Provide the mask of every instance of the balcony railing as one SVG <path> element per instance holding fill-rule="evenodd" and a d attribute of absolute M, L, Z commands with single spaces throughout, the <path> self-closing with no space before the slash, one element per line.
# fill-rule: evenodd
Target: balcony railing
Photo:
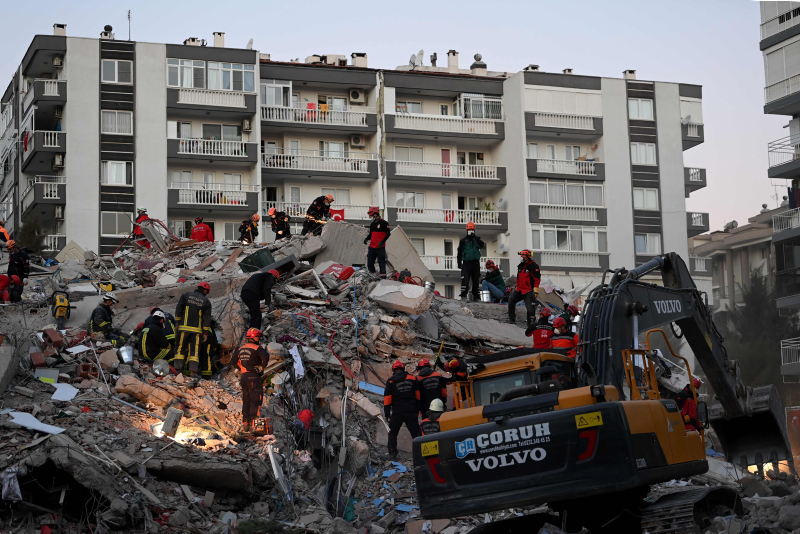
<path fill-rule="evenodd" d="M 800 14 L 792 13 L 793 9 L 786 12 L 761 24 L 761 38 L 762 40 L 777 34 L 798 24 L 800 24 Z"/>
<path fill-rule="evenodd" d="M 23 202 L 23 211 L 27 209 L 34 201 L 34 188 L 36 184 L 42 184 L 42 199 L 59 200 L 60 196 L 58 185 L 66 184 L 66 176 L 59 176 L 37 175 L 30 181 L 28 186 L 22 194 Z"/>
<path fill-rule="evenodd" d="M 178 204 L 204 205 L 215 206 L 247 206 L 247 192 L 258 192 L 259 185 L 239 184 L 226 184 L 214 183 L 210 184 L 181 182 L 172 182 L 168 188 L 178 190 Z"/>
<path fill-rule="evenodd" d="M 800 90 L 800 75 L 795 75 L 791 77 L 768 86 L 765 89 L 765 103 L 768 104 L 774 101 L 794 93 Z"/>
<path fill-rule="evenodd" d="M 795 228 L 800 227 L 800 208 L 795 208 L 780 214 L 773 215 L 772 219 L 773 225 L 773 233 L 778 233 Z"/>
<path fill-rule="evenodd" d="M 689 181 L 703 182 L 702 181 L 702 169 L 698 168 L 689 168 Z"/>
<path fill-rule="evenodd" d="M 238 92 L 213 90 L 197 89 L 180 88 L 178 92 L 178 103 L 184 104 L 207 105 L 211 106 L 238 107 L 244 108 L 246 106 L 244 93 Z"/>
<path fill-rule="evenodd" d="M 452 133 L 467 133 L 497 135 L 496 126 L 495 127 L 496 120 L 484 119 L 467 119 L 455 116 L 449 116 L 418 114 L 397 114 L 395 117 L 395 127 L 400 129 L 421 130 L 434 131 Z"/>
<path fill-rule="evenodd" d="M 694 270 L 697 272 L 708 272 L 708 268 L 707 263 L 708 258 L 693 256 L 689 257 L 694 263 Z"/>
<path fill-rule="evenodd" d="M 261 120 L 297 123 L 322 124 L 357 126 L 368 126 L 367 115 L 376 113 L 375 108 L 363 107 L 350 107 L 344 108 L 336 107 L 332 108 L 321 104 L 318 108 L 311 109 L 299 107 L 261 106 Z"/>
<path fill-rule="evenodd" d="M 578 252 L 552 251 L 541 251 L 541 265 L 544 267 L 560 267 L 583 268 L 600 268 L 600 253 Z"/>
<path fill-rule="evenodd" d="M 262 167 L 269 168 L 340 172 L 368 172 L 368 160 L 376 160 L 378 155 L 370 153 L 357 153 L 353 152 L 343 153 L 335 153 L 312 150 L 298 150 L 292 151 L 277 147 L 262 155 Z"/>
<path fill-rule="evenodd" d="M 688 123 L 687 126 L 687 137 L 699 137 L 700 135 L 700 128 L 698 128 L 702 125 L 695 123 Z"/>
<path fill-rule="evenodd" d="M 55 251 L 60 250 L 59 243 L 60 240 L 65 240 L 67 235 L 45 235 L 43 245 L 43 250 L 48 251 Z"/>
<path fill-rule="evenodd" d="M 535 126 L 542 127 L 548 127 L 574 129 L 581 130 L 594 130 L 594 121 L 592 116 L 577 115 L 571 114 L 552 113 L 536 112 L 534 119 Z"/>
<path fill-rule="evenodd" d="M 240 184 L 216 183 L 188 182 L 170 182 L 169 187 L 171 189 L 188 189 L 206 191 L 230 191 L 253 192 L 258 192 L 260 185 Z"/>
<path fill-rule="evenodd" d="M 498 178 L 497 166 L 491 165 L 477 165 L 442 163 L 428 163 L 418 162 L 396 161 L 396 175 L 420 176 L 440 178 L 444 177 L 486 179 L 490 180 Z"/>
<path fill-rule="evenodd" d="M 782 364 L 784 365 L 800 363 L 800 338 L 792 338 L 790 339 L 781 340 L 781 354 Z"/>
<path fill-rule="evenodd" d="M 397 211 L 397 218 L 398 222 L 418 222 L 441 223 L 464 224 L 468 222 L 472 222 L 476 224 L 493 225 L 499 225 L 501 212 L 497 211 L 475 210 L 462 210 L 408 207 L 396 207 Z"/>
<path fill-rule="evenodd" d="M 773 167 L 787 163 L 795 160 L 800 159 L 800 133 L 794 135 L 785 137 L 768 143 L 769 166 Z"/>
<path fill-rule="evenodd" d="M 580 221 L 598 221 L 598 215 L 597 208 L 592 207 L 574 206 L 560 206 L 540 205 L 539 210 L 539 219 L 565 220 Z"/>
<path fill-rule="evenodd" d="M 420 258 L 426 267 L 431 270 L 437 270 L 458 271 L 457 259 L 456 256 L 436 255 L 422 255 Z M 497 257 L 483 257 L 479 260 L 482 267 L 488 259 L 495 262 L 495 264 L 500 265 L 501 258 Z"/>
<path fill-rule="evenodd" d="M 265 217 L 269 209 L 273 207 L 280 211 L 284 212 L 291 217 L 298 218 L 304 218 L 309 204 L 310 203 L 301 203 L 266 201 L 262 203 L 262 213 Z M 351 220 L 369 220 L 370 218 L 367 213 L 370 207 L 365 205 L 357 205 L 341 204 L 334 202 L 331 206 L 331 211 L 335 220 L 337 212 L 344 211 L 344 219 Z"/>
<path fill-rule="evenodd" d="M 576 175 L 585 175 L 592 176 L 596 175 L 595 166 L 595 161 L 566 160 L 544 159 L 537 159 L 537 172 Z"/>
<path fill-rule="evenodd" d="M 189 138 L 181 138 L 178 147 L 178 154 L 185 154 L 219 156 L 247 157 L 246 148 L 248 143 L 241 141 L 234 141 L 212 140 Z"/>

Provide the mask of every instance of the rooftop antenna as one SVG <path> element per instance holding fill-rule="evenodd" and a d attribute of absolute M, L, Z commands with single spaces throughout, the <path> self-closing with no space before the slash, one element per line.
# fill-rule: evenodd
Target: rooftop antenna
<path fill-rule="evenodd" d="M 250 38 L 246 45 L 246 49 L 251 50 L 253 50 L 252 49 L 254 42 L 253 38 Z"/>
<path fill-rule="evenodd" d="M 129 32 L 128 41 L 132 40 L 131 39 L 131 10 L 128 10 L 127 15 L 129 26 Z"/>
<path fill-rule="evenodd" d="M 689 124 L 691 120 L 691 116 L 690 114 L 684 117 L 683 118 L 681 122 L 684 126 Z"/>

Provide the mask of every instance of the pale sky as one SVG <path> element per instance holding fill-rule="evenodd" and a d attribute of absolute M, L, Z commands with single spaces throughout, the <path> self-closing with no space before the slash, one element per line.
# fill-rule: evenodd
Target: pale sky
<path fill-rule="evenodd" d="M 426 66 L 431 52 L 438 52 L 439 65 L 446 63 L 446 50 L 457 49 L 462 68 L 468 67 L 475 53 L 481 53 L 490 70 L 516 72 L 533 62 L 549 73 L 573 67 L 575 74 L 620 77 L 623 69 L 636 69 L 638 79 L 702 84 L 705 143 L 683 153 L 686 166 L 706 167 L 709 186 L 692 194 L 686 209 L 710 212 L 712 231 L 734 218 L 742 225 L 766 203 L 775 208 L 775 189 L 767 177 L 767 142 L 788 136 L 787 117 L 763 115 L 764 79 L 762 55 L 759 49 L 759 3 L 752 0 L 672 0 L 667 2 L 604 0 L 493 1 L 462 0 L 445 2 L 409 0 L 399 3 L 377 2 L 328 2 L 165 0 L 148 2 L 68 1 L 41 0 L 37 2 L 3 2 L 0 42 L 0 91 L 4 91 L 35 33 L 52 34 L 52 23 L 66 23 L 69 36 L 98 37 L 104 25 L 111 24 L 119 38 L 128 38 L 127 9 L 132 9 L 132 40 L 177 43 L 192 35 L 212 42 L 212 31 L 226 31 L 226 46 L 243 48 L 252 37 L 255 49 L 271 54 L 273 60 L 288 60 L 316 53 L 345 54 L 367 51 L 371 68 L 393 68 L 407 63 L 410 55 L 424 48 Z M 779 180 L 778 196 L 785 195 L 785 181 Z"/>

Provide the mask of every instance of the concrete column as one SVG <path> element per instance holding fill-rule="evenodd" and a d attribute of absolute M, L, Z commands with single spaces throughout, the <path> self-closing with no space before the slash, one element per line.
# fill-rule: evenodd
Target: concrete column
<path fill-rule="evenodd" d="M 727 288 L 726 288 L 730 309 L 732 309 L 735 304 L 735 285 L 734 268 L 733 255 L 732 251 L 728 251 L 725 256 L 726 260 L 725 268 L 727 273 Z"/>
<path fill-rule="evenodd" d="M 750 275 L 749 248 L 744 248 L 740 250 L 741 274 L 741 282 L 743 289 L 750 289 Z"/>

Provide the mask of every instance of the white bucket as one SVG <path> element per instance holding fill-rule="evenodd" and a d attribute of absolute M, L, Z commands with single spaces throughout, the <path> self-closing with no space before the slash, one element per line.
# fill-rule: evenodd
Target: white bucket
<path fill-rule="evenodd" d="M 480 293 L 481 302 L 490 303 L 492 300 L 490 291 L 486 290 L 481 290 Z"/>

